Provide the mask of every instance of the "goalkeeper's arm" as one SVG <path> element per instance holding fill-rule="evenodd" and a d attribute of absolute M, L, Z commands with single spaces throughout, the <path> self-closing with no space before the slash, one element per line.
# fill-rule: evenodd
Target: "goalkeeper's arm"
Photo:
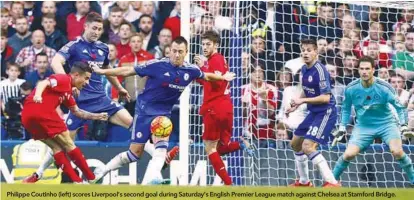
<path fill-rule="evenodd" d="M 350 92 L 347 87 L 344 92 L 345 94 L 345 98 L 342 105 L 341 120 L 339 129 L 334 132 L 333 135 L 335 138 L 333 142 L 332 141 L 332 146 L 335 146 L 338 142 L 342 140 L 342 139 L 346 133 L 346 128 L 347 124 L 349 124 L 351 112 L 352 101 L 350 93 Z"/>

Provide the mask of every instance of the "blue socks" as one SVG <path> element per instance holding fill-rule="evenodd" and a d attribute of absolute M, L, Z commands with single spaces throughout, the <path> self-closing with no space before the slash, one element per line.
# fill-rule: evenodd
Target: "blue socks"
<path fill-rule="evenodd" d="M 401 159 L 397 160 L 400 166 L 406 173 L 408 177 L 411 184 L 414 184 L 414 171 L 411 159 L 404 153 L 403 157 Z"/>
<path fill-rule="evenodd" d="M 333 171 L 334 176 L 336 180 L 340 180 L 339 179 L 344 170 L 349 166 L 350 162 L 343 159 L 343 156 L 341 156 L 336 163 L 334 168 Z"/>

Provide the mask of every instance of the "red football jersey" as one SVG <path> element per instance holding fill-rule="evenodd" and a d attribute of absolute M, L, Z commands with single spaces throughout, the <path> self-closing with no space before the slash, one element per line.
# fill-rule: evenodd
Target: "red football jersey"
<path fill-rule="evenodd" d="M 64 74 L 54 74 L 47 78 L 46 80 L 50 81 L 50 86 L 45 89 L 42 94 L 42 103 L 35 103 L 33 100 L 34 94 L 35 96 L 36 89 L 33 90 L 30 95 L 26 98 L 25 102 L 25 106 L 31 104 L 38 105 L 41 110 L 46 112 L 50 111 L 54 111 L 59 105 L 63 103 L 67 108 L 72 107 L 76 105 L 75 100 L 72 95 L 72 87 L 71 83 L 72 79 L 70 75 Z"/>
<path fill-rule="evenodd" d="M 230 83 L 226 81 L 207 81 L 201 80 L 203 81 L 199 81 L 203 86 L 204 93 L 203 98 L 203 104 L 207 104 L 216 99 L 220 101 L 223 101 L 222 97 L 223 97 L 228 100 L 232 100 L 230 98 Z M 228 67 L 224 57 L 220 54 L 218 53 L 214 53 L 208 60 L 207 65 L 205 65 L 200 69 L 204 72 L 206 72 L 213 73 L 223 75 L 228 72 Z"/>

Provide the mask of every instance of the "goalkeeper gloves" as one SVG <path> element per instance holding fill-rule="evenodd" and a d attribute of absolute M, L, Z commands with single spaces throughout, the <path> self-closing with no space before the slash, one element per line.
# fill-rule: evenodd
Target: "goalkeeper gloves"
<path fill-rule="evenodd" d="M 409 129 L 405 123 L 404 125 L 402 125 L 400 126 L 400 130 L 402 134 L 405 138 L 414 138 L 414 132 L 409 130 Z"/>
<path fill-rule="evenodd" d="M 343 138 L 346 134 L 346 127 L 341 125 L 338 130 L 337 130 L 333 132 L 333 136 L 335 137 L 332 143 L 332 146 L 336 146 L 337 143 L 343 139 Z"/>

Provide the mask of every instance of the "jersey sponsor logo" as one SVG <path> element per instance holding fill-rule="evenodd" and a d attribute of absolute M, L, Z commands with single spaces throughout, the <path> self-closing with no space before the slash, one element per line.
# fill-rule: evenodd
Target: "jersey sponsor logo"
<path fill-rule="evenodd" d="M 184 79 L 186 82 L 189 78 L 189 75 L 190 74 L 186 73 L 184 75 Z"/>
<path fill-rule="evenodd" d="M 187 86 L 182 86 L 171 84 L 169 84 L 170 89 L 171 88 L 180 90 L 182 92 L 185 88 Z"/>
<path fill-rule="evenodd" d="M 88 66 L 99 66 L 97 67 L 102 68 L 104 63 L 103 61 L 88 61 L 86 62 L 90 65 Z"/>
<path fill-rule="evenodd" d="M 51 80 L 50 78 L 50 83 L 52 88 L 57 86 L 57 80 L 52 78 Z"/>
<path fill-rule="evenodd" d="M 315 94 L 315 90 L 313 88 L 309 88 L 305 86 L 303 86 L 303 89 L 309 93 L 314 94 Z"/>
<path fill-rule="evenodd" d="M 313 77 L 311 76 L 308 77 L 308 82 L 312 82 L 313 81 Z"/>

